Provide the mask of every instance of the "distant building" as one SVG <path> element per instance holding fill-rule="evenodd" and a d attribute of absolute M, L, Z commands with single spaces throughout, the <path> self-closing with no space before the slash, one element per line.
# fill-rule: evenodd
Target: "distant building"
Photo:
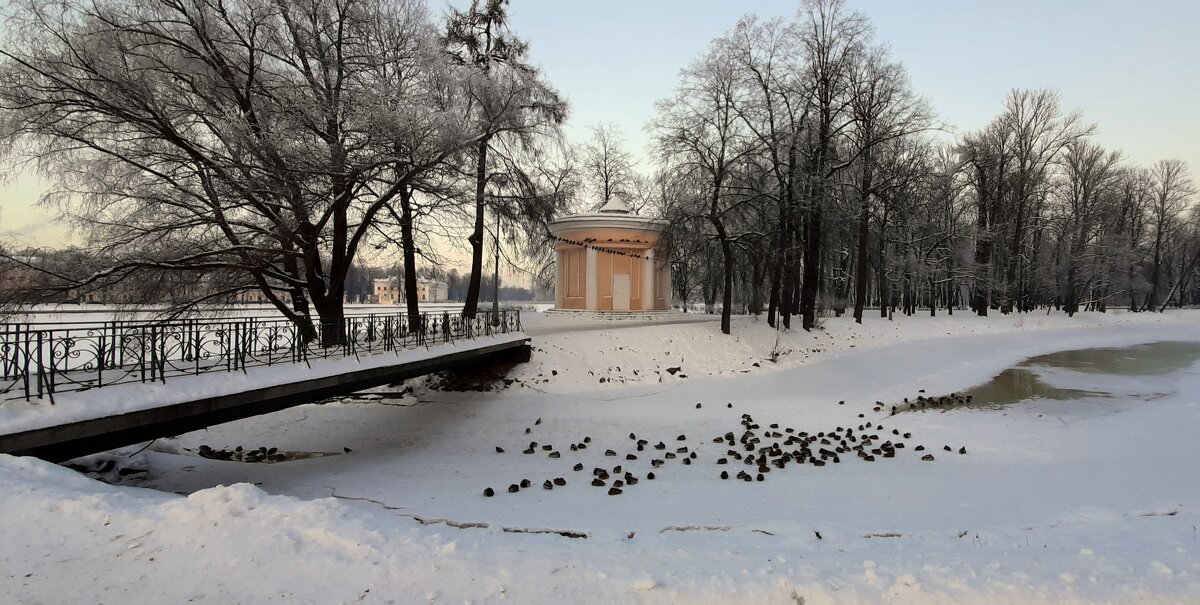
<path fill-rule="evenodd" d="M 236 302 L 242 303 L 255 304 L 266 303 L 270 302 L 265 293 L 260 289 L 253 289 L 251 290 L 245 290 L 241 291 L 236 294 Z"/>
<path fill-rule="evenodd" d="M 373 280 L 373 288 L 372 303 L 384 305 L 399 305 L 405 303 L 405 295 L 401 277 L 392 276 Z M 416 294 L 418 302 L 442 302 L 448 300 L 448 286 L 446 282 L 438 280 L 418 279 L 416 286 Z"/>
<path fill-rule="evenodd" d="M 38 272 L 27 267 L 13 264 L 6 266 L 0 267 L 0 291 L 11 292 L 25 291 L 44 285 Z"/>
<path fill-rule="evenodd" d="M 448 300 L 449 287 L 446 282 L 438 280 L 419 280 L 417 282 L 417 295 L 418 301 L 425 302 L 443 302 Z"/>
<path fill-rule="evenodd" d="M 111 285 L 107 286 L 99 286 L 86 288 L 82 290 L 79 296 L 79 302 L 93 304 L 129 304 L 135 302 L 136 298 L 129 288 L 118 285 Z"/>
<path fill-rule="evenodd" d="M 373 279 L 373 302 L 377 304 L 388 305 L 392 305 L 401 304 L 403 297 L 399 277 L 390 277 Z"/>

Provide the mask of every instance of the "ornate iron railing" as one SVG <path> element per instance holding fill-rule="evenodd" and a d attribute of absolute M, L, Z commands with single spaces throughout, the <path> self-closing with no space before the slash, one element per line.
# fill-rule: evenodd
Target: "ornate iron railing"
<path fill-rule="evenodd" d="M 0 400 L 12 399 L 53 398 L 53 394 L 133 382 L 163 382 L 169 377 L 215 372 L 245 371 L 252 367 L 305 362 L 309 360 L 377 354 L 521 330 L 519 310 L 502 310 L 497 313 L 480 311 L 473 319 L 459 313 L 422 313 L 417 321 L 406 314 L 351 315 L 334 322 L 302 326 L 285 319 L 253 317 L 249 318 L 152 322 L 114 321 L 88 325 L 0 324 Z"/>

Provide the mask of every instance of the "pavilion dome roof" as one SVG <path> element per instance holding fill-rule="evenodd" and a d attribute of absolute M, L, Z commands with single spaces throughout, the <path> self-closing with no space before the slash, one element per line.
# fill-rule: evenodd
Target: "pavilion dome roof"
<path fill-rule="evenodd" d="M 550 224 L 550 229 L 553 234 L 582 229 L 619 229 L 643 232 L 662 232 L 667 226 L 666 221 L 649 217 L 638 215 L 622 200 L 614 196 L 595 212 L 583 213 L 565 216 L 554 221 Z"/>
<path fill-rule="evenodd" d="M 628 214 L 633 214 L 632 211 L 625 202 L 618 197 L 614 196 L 603 206 L 597 211 L 601 213 Z"/>

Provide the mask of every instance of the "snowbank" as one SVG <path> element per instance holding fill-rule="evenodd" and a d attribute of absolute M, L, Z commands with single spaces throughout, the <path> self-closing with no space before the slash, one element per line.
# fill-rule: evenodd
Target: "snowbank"
<path fill-rule="evenodd" d="M 667 322 L 638 322 L 630 324 L 609 321 L 581 320 L 533 313 L 522 315 L 523 327 L 534 339 L 535 355 L 531 363 L 520 366 L 514 377 L 546 385 L 538 387 L 553 392 L 570 392 L 638 383 L 670 382 L 701 376 L 751 374 L 780 370 L 869 349 L 901 343 L 911 344 L 948 337 L 1042 332 L 1048 330 L 1081 330 L 1109 326 L 1147 327 L 1180 326 L 1187 330 L 1200 325 L 1200 311 L 1186 311 L 1163 314 L 1115 312 L 1078 314 L 1072 319 L 1060 313 L 978 317 L 962 311 L 954 315 L 899 317 L 890 321 L 869 315 L 861 325 L 848 318 L 825 318 L 814 332 L 773 330 L 763 319 L 735 315 L 730 336 L 719 333 L 719 316 L 687 314 Z M 1028 352 L 1061 350 L 1062 346 L 1057 340 L 1045 342 L 1030 338 Z M 680 372 L 666 372 L 676 366 Z"/>

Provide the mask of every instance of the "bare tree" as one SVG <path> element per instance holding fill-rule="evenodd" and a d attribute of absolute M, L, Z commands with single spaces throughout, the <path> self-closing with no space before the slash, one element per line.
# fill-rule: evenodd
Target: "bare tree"
<path fill-rule="evenodd" d="M 906 75 L 901 65 L 889 61 L 885 49 L 878 47 L 866 51 L 850 73 L 850 103 L 855 122 L 850 137 L 859 167 L 859 179 L 855 186 L 859 197 L 855 281 L 855 322 L 861 323 L 867 294 L 868 274 L 868 257 L 871 215 L 871 200 L 874 195 L 875 149 L 881 144 L 894 139 L 911 135 L 927 127 L 930 113 L 923 101 L 916 98 L 911 92 Z"/>
<path fill-rule="evenodd" d="M 783 328 L 789 328 L 793 307 L 793 285 L 799 282 L 798 233 L 798 198 L 800 174 L 800 146 L 805 133 L 809 107 L 807 89 L 803 81 L 803 51 L 795 28 L 781 19 L 763 22 L 753 17 L 744 17 L 727 36 L 731 60 L 735 61 L 746 93 L 738 98 L 737 113 L 758 142 L 765 156 L 761 160 L 774 182 L 757 193 L 774 201 L 776 205 L 773 228 L 764 225 L 765 231 L 774 233 L 774 244 L 769 266 L 768 324 L 775 328 L 778 319 Z"/>
<path fill-rule="evenodd" d="M 1153 310 L 1159 303 L 1159 293 L 1163 271 L 1164 249 L 1170 231 L 1177 226 L 1177 222 L 1189 199 L 1197 192 L 1185 163 L 1174 158 L 1157 162 L 1151 169 L 1153 181 L 1153 196 L 1150 210 L 1154 233 L 1152 270 L 1150 280 L 1150 287 L 1144 307 Z"/>
<path fill-rule="evenodd" d="M 737 76 L 733 66 L 727 59 L 725 41 L 716 40 L 705 55 L 681 72 L 681 81 L 675 96 L 658 104 L 658 114 L 652 126 L 661 161 L 702 186 L 702 197 L 693 201 L 698 212 L 705 216 L 713 230 L 712 235 L 720 247 L 722 259 L 722 308 L 721 330 L 728 335 L 731 330 L 731 321 L 734 267 L 734 248 L 738 235 L 731 232 L 727 224 L 730 213 L 735 212 L 745 199 L 731 194 L 730 183 L 736 165 L 755 151 L 754 143 L 735 112 L 735 97 L 740 94 Z"/>
<path fill-rule="evenodd" d="M 474 120 L 480 123 L 485 134 L 475 145 L 473 158 L 474 208 L 473 229 L 468 239 L 472 249 L 471 272 L 464 309 L 466 316 L 476 316 L 483 269 L 482 264 L 485 228 L 485 214 L 490 165 L 488 159 L 489 147 L 493 138 L 507 134 L 518 137 L 528 137 L 547 123 L 560 124 L 566 117 L 566 104 L 540 77 L 536 69 L 527 62 L 528 45 L 510 32 L 507 26 L 507 0 L 472 0 L 471 6 L 465 11 L 452 9 L 448 20 L 445 41 L 451 56 L 460 64 L 472 68 L 475 72 L 473 92 Z"/>
<path fill-rule="evenodd" d="M 980 132 L 966 137 L 959 151 L 963 164 L 969 167 L 968 181 L 974 189 L 976 205 L 975 241 L 973 259 L 974 277 L 972 285 L 971 306 L 978 316 L 986 316 L 993 303 L 995 275 L 994 260 L 997 242 L 1004 215 L 1002 203 L 1007 190 L 1007 167 L 1010 163 L 1011 134 L 994 122 Z"/>
<path fill-rule="evenodd" d="M 1022 249 L 1027 245 L 1025 238 L 1031 213 L 1036 200 L 1044 197 L 1050 168 L 1069 143 L 1090 134 L 1095 128 L 1083 124 L 1081 115 L 1078 111 L 1067 114 L 1062 113 L 1059 93 L 1052 91 L 1013 90 L 1007 99 L 1005 111 L 998 119 L 1003 128 L 1012 133 L 1011 172 L 1003 176 L 1011 182 L 1011 204 L 1008 211 L 1011 216 L 1008 233 L 1010 237 L 1005 274 L 1004 297 L 1001 303 L 1001 312 L 1007 313 L 1022 305 L 1019 310 L 1029 310 L 1022 283 L 1018 281 L 1018 271 L 1022 263 Z"/>
<path fill-rule="evenodd" d="M 805 331 L 816 326 L 817 300 L 823 251 L 825 211 L 833 194 L 834 177 L 852 163 L 839 155 L 835 140 L 852 122 L 849 110 L 850 79 L 855 61 L 871 32 L 870 25 L 860 13 L 847 14 L 844 0 L 805 0 L 800 35 L 806 50 L 806 82 L 811 88 L 810 101 L 815 131 L 809 152 L 809 179 L 807 211 L 806 215 L 803 278 L 800 301 L 800 310 Z"/>
<path fill-rule="evenodd" d="M 1085 139 L 1092 131 L 1079 112 L 1063 112 L 1057 92 L 1013 90 L 998 117 L 954 146 L 936 145 L 920 133 L 930 122 L 928 107 L 909 90 L 901 69 L 871 44 L 870 24 L 837 0 L 809 0 L 793 21 L 743 18 L 684 73 L 680 94 L 661 105 L 654 129 L 663 168 L 681 191 L 667 208 L 677 252 L 676 284 L 683 297 L 699 286 L 707 307 L 715 308 L 718 289 L 724 284 L 724 307 L 759 312 L 766 286 L 770 287 L 768 323 L 788 327 L 790 313 L 799 312 L 810 330 L 821 312 L 841 314 L 853 297 L 857 320 L 869 300 L 878 299 L 883 318 L 899 309 L 910 315 L 919 307 L 956 309 L 968 283 L 971 308 L 979 315 L 1059 306 L 1071 314 L 1088 307 L 1104 311 L 1105 300 L 1128 292 L 1132 309 L 1173 298 L 1200 297 L 1193 253 L 1200 245 L 1193 229 L 1178 220 L 1187 202 L 1165 203 L 1144 171 L 1119 165 L 1119 156 L 1091 146 Z"/>
<path fill-rule="evenodd" d="M 397 145 L 424 145 L 419 139 L 436 130 L 440 154 L 418 154 L 433 162 L 480 139 L 488 131 L 461 127 L 426 102 L 464 89 L 438 50 L 424 7 L 414 0 L 306 0 L 300 4 L 254 0 L 138 0 L 48 3 L 22 0 L 9 24 L 9 45 L 0 52 L 0 108 L 3 112 L 3 137 L 34 158 L 61 186 L 50 195 L 88 233 L 94 255 L 116 259 L 106 270 L 76 281 L 78 286 L 127 281 L 150 272 L 176 271 L 210 275 L 212 285 L 190 302 L 194 304 L 255 288 L 292 321 L 308 326 L 310 302 L 325 325 L 337 325 L 342 317 L 346 276 L 375 219 L 425 166 L 395 160 Z M 380 95 L 388 70 L 413 84 Z M 336 330 L 324 334 L 328 343 L 341 338 Z"/>
<path fill-rule="evenodd" d="M 1064 198 L 1066 218 L 1060 241 L 1065 254 L 1062 260 L 1064 275 L 1063 307 L 1068 316 L 1078 312 L 1083 294 L 1094 275 L 1084 276 L 1082 267 L 1088 247 L 1098 235 L 1102 205 L 1115 181 L 1121 156 L 1119 152 L 1107 152 L 1098 145 L 1084 139 L 1077 139 L 1067 144 L 1063 162 L 1065 182 L 1059 194 Z"/>
<path fill-rule="evenodd" d="M 589 183 L 599 194 L 599 205 L 607 204 L 614 196 L 623 198 L 627 201 L 634 196 L 638 185 L 636 167 L 636 162 L 628 151 L 624 149 L 624 141 L 618 129 L 612 125 L 601 124 L 591 128 L 591 136 L 588 142 L 583 148 L 583 169 Z"/>

